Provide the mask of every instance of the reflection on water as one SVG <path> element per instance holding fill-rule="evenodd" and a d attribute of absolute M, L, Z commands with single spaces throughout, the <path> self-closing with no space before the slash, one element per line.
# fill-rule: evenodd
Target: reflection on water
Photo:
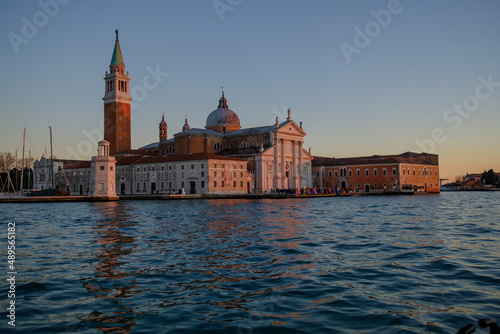
<path fill-rule="evenodd" d="M 500 256 L 500 193 L 458 193 L 435 196 L 333 198 L 269 200 L 138 201 L 112 203 L 79 203 L 59 205 L 39 204 L 33 212 L 19 210 L 19 205 L 5 205 L 1 222 L 17 219 L 21 238 L 19 251 L 20 279 L 18 287 L 19 327 L 22 332 L 41 333 L 77 332 L 82 333 L 372 333 L 450 333 L 480 317 L 500 314 L 499 298 L 500 270 L 497 264 Z"/>
<path fill-rule="evenodd" d="M 94 278 L 82 281 L 83 287 L 97 299 L 100 305 L 106 305 L 104 309 L 100 307 L 100 311 L 96 309 L 84 320 L 104 333 L 129 333 L 136 324 L 135 320 L 139 315 L 130 307 L 126 307 L 126 300 L 134 296 L 138 291 L 134 274 L 127 271 L 121 271 L 120 267 L 127 264 L 125 257 L 133 252 L 135 238 L 126 231 L 132 229 L 137 224 L 128 213 L 128 206 L 114 202 L 93 204 L 93 209 L 104 217 L 93 224 L 92 231 L 94 242 L 98 246 L 93 253 L 96 262 Z"/>

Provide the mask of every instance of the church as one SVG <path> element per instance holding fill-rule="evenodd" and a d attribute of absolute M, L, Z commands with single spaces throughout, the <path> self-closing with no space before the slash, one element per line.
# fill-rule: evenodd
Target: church
<path fill-rule="evenodd" d="M 430 193 L 439 192 L 439 172 L 438 155 L 407 152 L 399 155 L 346 158 L 340 159 L 320 157 L 314 157 L 304 149 L 305 133 L 302 122 L 297 123 L 292 119 L 290 109 L 286 121 L 280 122 L 277 117 L 275 124 L 243 128 L 236 112 L 231 110 L 223 90 L 215 110 L 208 112 L 204 127 L 191 128 L 186 117 L 180 131 L 168 138 L 168 125 L 163 114 L 158 126 L 158 141 L 136 149 L 131 148 L 131 115 L 130 75 L 126 70 L 116 29 L 116 37 L 109 69 L 105 74 L 104 107 L 104 140 L 99 144 L 105 148 L 106 156 L 98 158 L 116 161 L 114 166 L 108 167 L 115 172 L 110 177 L 116 185 L 107 187 L 120 195 L 172 194 L 176 193 L 225 195 L 250 193 L 263 194 L 285 189 L 292 190 L 315 187 L 321 191 L 332 188 L 364 193 L 393 191 L 401 192 L 407 189 Z M 85 195 L 91 192 L 92 175 L 90 161 L 61 160 L 49 170 L 47 161 L 35 162 L 35 184 L 43 189 L 52 187 L 51 183 L 55 181 L 57 189 L 69 189 L 72 195 Z"/>
<path fill-rule="evenodd" d="M 302 126 L 302 121 L 298 124 L 291 118 L 289 109 L 287 119 L 279 124 L 278 117 L 275 124 L 256 127 L 242 128 L 238 115 L 228 107 L 228 103 L 223 91 L 216 109 L 208 114 L 204 128 L 191 128 L 186 119 L 181 131 L 168 138 L 168 127 L 163 114 L 158 129 L 158 141 L 135 150 L 131 149 L 131 100 L 129 83 L 130 79 L 129 73 L 125 71 L 125 67 L 118 37 L 117 30 L 113 53 L 108 71 L 105 75 L 104 116 L 104 139 L 110 143 L 110 155 L 115 156 L 117 160 L 117 166 L 123 165 L 120 160 L 127 157 L 150 156 L 159 157 L 153 161 L 168 163 L 168 161 L 190 161 L 194 157 L 211 157 L 215 159 L 237 159 L 234 161 L 243 161 L 248 177 L 243 180 L 246 186 L 239 190 L 258 194 L 270 192 L 277 189 L 299 189 L 312 186 L 311 154 L 304 149 L 303 145 L 306 134 Z M 155 182 L 154 191 L 158 193 L 169 193 L 176 190 L 177 186 L 167 181 L 163 183 Z M 123 177 L 118 175 L 116 189 L 129 193 L 127 185 L 122 185 Z M 215 186 L 211 179 L 218 177 L 205 171 L 208 179 L 203 182 Z M 232 170 L 220 171 L 225 174 L 233 175 Z M 202 188 L 195 183 L 193 190 Z M 218 183 L 227 187 L 228 181 Z M 131 186 L 129 191 L 133 193 L 135 187 Z M 139 188 L 143 188 L 144 184 L 141 180 Z M 145 185 L 148 193 L 151 185 Z M 229 166 L 242 164 L 224 164 Z M 243 172 L 238 170 L 239 176 Z"/>

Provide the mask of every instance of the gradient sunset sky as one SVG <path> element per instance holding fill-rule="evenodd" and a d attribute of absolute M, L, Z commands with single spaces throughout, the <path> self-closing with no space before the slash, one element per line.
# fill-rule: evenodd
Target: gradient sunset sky
<path fill-rule="evenodd" d="M 49 148 L 48 125 L 53 127 L 56 157 L 88 159 L 96 153 L 96 142 L 102 138 L 104 76 L 111 59 L 117 28 L 126 69 L 130 72 L 133 102 L 132 117 L 132 146 L 136 148 L 158 140 L 158 125 L 164 112 L 170 138 L 181 129 L 186 115 L 191 128 L 204 128 L 207 115 L 216 108 L 223 85 L 229 108 L 238 114 L 243 128 L 273 124 L 276 116 L 283 120 L 289 107 L 296 122 L 302 121 L 307 134 L 304 145 L 313 155 L 345 157 L 425 151 L 439 154 L 441 178 L 454 179 L 456 175 L 493 169 L 500 171 L 500 0 L 370 0 L 362 1 L 318 0 L 311 1 L 281 0 L 70 1 L 66 0 L 10 1 L 0 2 L 0 152 L 21 152 L 23 128 L 27 128 L 27 147 L 37 159 Z"/>

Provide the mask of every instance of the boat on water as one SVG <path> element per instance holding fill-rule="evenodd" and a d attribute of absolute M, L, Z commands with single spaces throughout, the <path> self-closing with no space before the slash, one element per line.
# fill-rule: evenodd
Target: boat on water
<path fill-rule="evenodd" d="M 401 188 L 401 194 L 406 195 L 423 195 L 428 193 L 425 191 L 425 187 L 422 185 L 407 184 L 403 184 Z"/>
<path fill-rule="evenodd" d="M 71 195 L 70 191 L 65 191 L 57 189 L 44 189 L 42 190 L 34 190 L 26 194 L 28 195 L 25 196 L 32 197 L 38 197 L 57 196 L 69 196 Z"/>

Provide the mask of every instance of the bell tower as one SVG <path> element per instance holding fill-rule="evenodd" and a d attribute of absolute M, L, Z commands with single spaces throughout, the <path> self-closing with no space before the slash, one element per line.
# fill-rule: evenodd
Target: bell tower
<path fill-rule="evenodd" d="M 162 142 L 167 140 L 167 128 L 168 130 L 167 124 L 164 119 L 164 115 L 162 115 L 162 119 L 159 125 L 159 143 L 163 143 Z"/>
<path fill-rule="evenodd" d="M 116 36 L 115 44 L 111 62 L 109 66 L 109 74 L 107 70 L 104 78 L 105 82 L 105 94 L 103 98 L 104 104 L 104 139 L 109 142 L 109 154 L 113 154 L 131 149 L 131 102 L 129 82 L 130 81 L 129 72 L 125 73 L 125 66 L 123 60 L 118 37 L 118 30 L 115 30 Z"/>

